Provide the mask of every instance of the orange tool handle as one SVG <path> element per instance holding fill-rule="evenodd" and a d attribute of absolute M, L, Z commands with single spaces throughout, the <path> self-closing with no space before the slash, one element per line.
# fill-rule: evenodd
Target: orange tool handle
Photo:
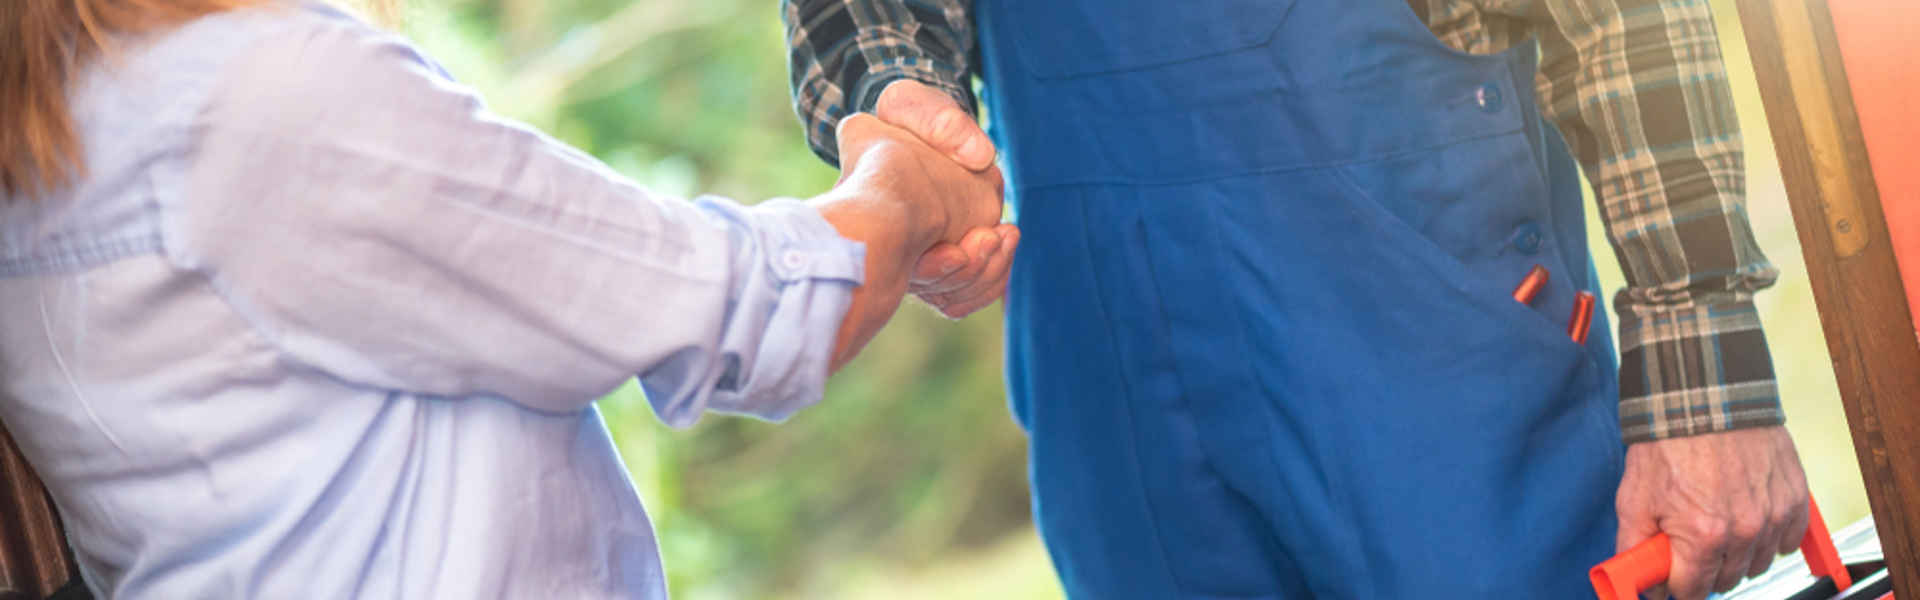
<path fill-rule="evenodd" d="M 1665 533 L 1657 535 L 1593 568 L 1590 572 L 1590 579 L 1600 600 L 1632 600 L 1638 598 L 1640 593 L 1667 580 L 1672 562 L 1669 537 Z M 1841 562 L 1826 525 L 1815 503 L 1809 498 L 1809 525 L 1800 547 L 1814 577 L 1831 577 L 1837 589 L 1843 591 L 1852 585 L 1851 577 Z"/>

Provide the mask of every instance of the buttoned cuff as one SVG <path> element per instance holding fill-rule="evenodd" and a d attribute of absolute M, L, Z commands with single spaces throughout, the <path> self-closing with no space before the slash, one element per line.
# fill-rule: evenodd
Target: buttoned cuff
<path fill-rule="evenodd" d="M 813 208 L 800 201 L 789 199 L 775 199 L 756 206 L 751 210 L 762 217 L 762 235 L 768 248 L 767 265 L 779 281 L 789 284 L 812 280 L 831 280 L 858 286 L 864 282 L 865 244 L 841 237 L 833 226 Z"/>
<path fill-rule="evenodd" d="M 1757 311 L 1751 302 L 1734 302 L 1662 311 L 1629 311 L 1621 317 L 1620 416 L 1624 442 L 1633 443 L 1782 424 L 1784 417 L 1767 344 Z"/>
<path fill-rule="evenodd" d="M 729 308 L 731 315 L 717 352 L 723 365 L 708 385 L 711 393 L 706 409 L 779 421 L 821 400 L 841 325 L 851 305 L 853 290 L 864 282 L 865 244 L 844 238 L 813 208 L 793 199 L 769 200 L 742 212 L 729 202 L 701 199 L 703 207 L 726 210 L 751 226 L 736 231 L 751 231 L 754 239 L 740 247 L 760 249 L 746 255 L 758 265 L 749 265 Z M 697 419 L 698 411 L 681 416 L 687 425 Z"/>

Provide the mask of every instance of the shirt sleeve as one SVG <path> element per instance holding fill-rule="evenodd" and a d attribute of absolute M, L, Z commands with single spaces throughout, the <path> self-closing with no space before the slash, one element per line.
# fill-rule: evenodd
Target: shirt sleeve
<path fill-rule="evenodd" d="M 1522 16 L 1536 23 L 1542 42 L 1540 85 L 1544 115 L 1562 131 L 1594 187 L 1607 233 L 1628 283 L 1615 298 L 1620 334 L 1620 416 L 1624 438 L 1630 443 L 1784 423 L 1767 343 L 1752 299 L 1757 290 L 1770 286 L 1779 274 L 1759 250 L 1746 218 L 1742 142 L 1712 17 L 1706 0 L 1476 0 L 1490 12 Z"/>
<path fill-rule="evenodd" d="M 750 208 L 716 197 L 690 202 L 651 193 L 564 144 L 490 113 L 473 91 L 454 83 L 405 41 L 353 23 L 332 22 L 262 40 L 230 61 L 193 125 L 190 172 L 169 252 L 180 266 L 204 274 L 284 357 L 351 383 L 442 397 L 500 396 L 540 411 L 575 411 L 638 375 L 657 414 L 671 426 L 690 426 L 707 409 L 779 419 L 820 398 L 841 320 L 863 275 L 864 246 L 841 238 L 815 210 L 794 200 L 775 200 Z"/>
<path fill-rule="evenodd" d="M 946 92 L 971 113 L 977 111 L 969 80 L 975 37 L 970 12 L 971 0 L 782 0 L 790 53 L 789 74 L 795 107 L 813 152 L 831 164 L 838 165 L 836 129 L 840 120 L 852 114 L 871 111 L 888 84 L 909 78 Z"/>

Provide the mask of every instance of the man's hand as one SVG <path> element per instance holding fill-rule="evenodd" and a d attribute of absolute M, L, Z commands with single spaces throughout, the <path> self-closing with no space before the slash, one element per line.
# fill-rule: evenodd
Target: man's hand
<path fill-rule="evenodd" d="M 872 115 L 856 114 L 841 121 L 838 134 L 843 173 L 834 188 L 860 191 L 870 202 L 881 202 L 903 212 L 903 223 L 911 227 L 917 250 L 924 252 L 936 244 L 959 242 L 971 232 L 996 225 L 1002 213 L 1004 181 L 997 166 L 975 172 L 959 166 L 928 145 L 910 131 L 890 125 Z"/>
<path fill-rule="evenodd" d="M 852 302 L 840 329 L 832 364 L 834 371 L 851 359 L 888 320 L 908 289 L 913 264 L 936 245 L 960 240 L 972 230 L 991 230 L 1001 215 L 1004 182 L 995 168 L 976 173 L 962 167 L 909 132 L 888 125 L 873 116 L 861 114 L 842 120 L 838 134 L 843 175 L 832 191 L 808 201 L 843 237 L 866 243 L 866 282 L 854 290 Z"/>
<path fill-rule="evenodd" d="M 1020 232 L 1011 223 L 976 228 L 954 243 L 940 243 L 919 259 L 908 290 L 949 318 L 958 319 L 990 305 L 1003 295 Z M 999 177 L 994 162 L 996 150 L 976 122 L 950 95 L 915 81 L 903 80 L 889 84 L 877 102 L 875 113 L 886 124 L 905 129 L 968 170 L 980 173 L 994 172 Z"/>
<path fill-rule="evenodd" d="M 1724 592 L 1734 587 L 1742 578 L 1762 574 L 1777 555 L 1795 551 L 1808 526 L 1808 495 L 1804 473 L 1791 439 L 1783 426 L 1773 426 L 1635 444 L 1628 449 L 1625 473 L 1615 502 L 1619 518 L 1617 551 L 1624 551 L 1662 531 L 1670 537 L 1672 562 L 1667 589 L 1677 600 L 1702 600 L 1711 592 Z M 1656 587 L 1646 596 L 1666 599 L 1666 593 Z"/>
<path fill-rule="evenodd" d="M 890 84 L 881 92 L 874 114 L 889 124 L 906 130 L 921 138 L 926 144 L 943 153 L 970 171 L 982 172 L 993 165 L 997 153 L 991 141 L 974 120 L 951 96 L 939 90 L 911 80 L 900 80 Z"/>

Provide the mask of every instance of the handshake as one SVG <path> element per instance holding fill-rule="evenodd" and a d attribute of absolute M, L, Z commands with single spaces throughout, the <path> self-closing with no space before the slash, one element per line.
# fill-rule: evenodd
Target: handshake
<path fill-rule="evenodd" d="M 831 191 L 808 201 L 843 237 L 867 244 L 865 284 L 856 289 L 837 341 L 831 368 L 838 370 L 878 332 L 907 294 L 916 296 L 949 318 L 957 319 L 990 305 L 1004 294 L 1020 231 L 1013 225 L 1000 223 L 1005 183 L 994 161 L 994 147 L 970 116 L 947 94 L 912 81 L 898 81 L 884 90 L 873 115 L 857 114 L 841 121 L 837 134 L 842 176 Z"/>

